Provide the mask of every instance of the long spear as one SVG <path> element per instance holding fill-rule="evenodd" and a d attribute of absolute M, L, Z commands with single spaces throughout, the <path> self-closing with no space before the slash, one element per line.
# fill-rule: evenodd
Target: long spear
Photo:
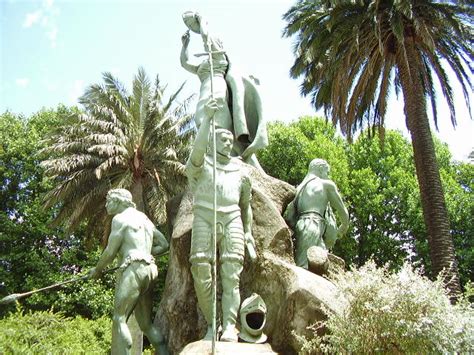
<path fill-rule="evenodd" d="M 213 148 L 212 152 L 213 158 L 213 231 L 212 235 L 213 249 L 213 266 L 212 289 L 213 287 L 212 298 L 213 306 L 212 311 L 213 315 L 212 324 L 213 333 L 212 342 L 212 355 L 216 355 L 216 339 L 217 335 L 216 333 L 217 327 L 216 323 L 217 315 L 217 253 L 217 198 L 216 171 L 216 131 L 215 112 L 212 118 L 212 130 Z M 209 56 L 210 72 L 211 96 L 211 100 L 214 100 L 214 86 L 213 79 L 214 73 L 212 53 L 211 40 L 208 36 L 207 51 Z"/>
<path fill-rule="evenodd" d="M 216 355 L 216 346 L 217 326 L 216 322 L 217 316 L 217 241 L 217 197 L 216 174 L 216 129 L 215 117 L 213 115 L 211 122 L 211 132 L 213 143 L 212 155 L 213 163 L 213 223 L 212 240 L 213 254 L 212 277 L 212 329 L 213 333 L 212 342 L 212 354 Z M 212 51 L 212 47 L 211 38 L 208 36 L 206 49 L 206 53 L 195 54 L 196 58 L 205 55 L 209 56 L 210 74 L 211 96 L 211 100 L 214 100 L 214 83 L 213 79 L 214 73 L 213 61 L 212 54 L 222 54 L 226 51 Z"/>
<path fill-rule="evenodd" d="M 62 282 L 57 283 L 38 289 L 33 290 L 23 293 L 14 293 L 9 295 L 5 297 L 0 300 L 0 305 L 11 303 L 16 301 L 22 298 L 28 297 L 33 294 L 44 291 L 57 288 L 67 284 L 77 282 L 88 278 L 88 275 L 84 275 L 77 278 L 70 279 Z M 110 268 L 102 272 L 102 274 L 108 273 L 116 270 L 120 267 L 113 267 L 115 268 Z"/>

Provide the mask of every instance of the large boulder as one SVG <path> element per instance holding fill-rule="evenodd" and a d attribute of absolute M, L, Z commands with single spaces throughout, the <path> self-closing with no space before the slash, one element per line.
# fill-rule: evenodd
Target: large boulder
<path fill-rule="evenodd" d="M 296 266 L 293 260 L 293 247 L 291 233 L 281 215 L 294 196 L 295 190 L 291 185 L 264 174 L 250 166 L 242 163 L 242 168 L 247 170 L 252 179 L 252 198 L 253 220 L 252 231 L 256 241 L 257 259 L 253 262 L 246 258 L 241 279 L 240 289 L 242 300 L 257 292 L 267 304 L 267 319 L 264 331 L 268 336 L 268 341 L 276 352 L 296 353 L 300 347 L 294 334 L 312 336 L 311 332 L 307 327 L 325 318 L 323 307 L 338 312 L 344 303 L 333 284 L 326 279 Z M 189 260 L 192 220 L 192 195 L 187 192 L 170 201 L 167 211 L 171 237 L 168 273 L 166 279 L 165 288 L 155 321 L 163 331 L 171 353 L 177 354 L 188 344 L 202 338 L 206 331 L 206 323 L 199 309 L 194 289 Z"/>

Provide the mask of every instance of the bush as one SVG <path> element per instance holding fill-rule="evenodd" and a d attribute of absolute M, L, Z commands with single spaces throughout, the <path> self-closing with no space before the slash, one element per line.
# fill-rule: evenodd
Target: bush
<path fill-rule="evenodd" d="M 444 290 L 441 280 L 432 281 L 422 276 L 406 263 L 398 273 L 391 273 L 385 268 L 377 268 L 374 262 L 369 262 L 359 269 L 348 271 L 334 276 L 334 282 L 344 295 L 349 304 L 341 314 L 326 312 L 328 316 L 327 321 L 314 325 L 315 337 L 309 340 L 300 338 L 302 346 L 301 352 L 306 354 L 317 353 L 377 353 L 400 354 L 436 353 L 470 353 L 474 351 L 474 311 L 471 304 L 465 299 L 460 300 L 457 305 L 452 305 Z M 324 330 L 328 333 L 319 337 L 315 334 Z"/>
<path fill-rule="evenodd" d="M 19 308 L 16 313 L 11 313 L 5 318 L 0 320 L 0 354 L 108 354 L 111 346 L 111 321 L 109 317 L 102 317 L 95 320 L 88 320 L 78 316 L 74 318 L 67 318 L 59 313 L 54 313 L 50 311 L 24 312 Z"/>

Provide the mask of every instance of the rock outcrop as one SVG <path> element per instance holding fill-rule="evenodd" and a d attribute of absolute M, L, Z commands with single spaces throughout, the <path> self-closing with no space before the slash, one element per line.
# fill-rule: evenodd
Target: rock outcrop
<path fill-rule="evenodd" d="M 250 166 L 242 163 L 242 169 L 247 169 L 252 179 L 253 234 L 256 241 L 257 251 L 257 260 L 253 262 L 246 258 L 240 286 L 242 300 L 254 293 L 258 293 L 267 304 L 267 319 L 264 331 L 274 351 L 286 353 L 297 353 L 299 346 L 294 333 L 311 337 L 312 333 L 306 328 L 325 317 L 322 307 L 339 311 L 344 303 L 340 298 L 334 285 L 326 279 L 294 265 L 293 248 L 291 233 L 281 215 L 294 196 L 295 190 L 293 186 L 262 173 Z M 174 354 L 178 353 L 188 344 L 202 338 L 206 330 L 206 323 L 199 309 L 196 298 L 190 269 L 189 256 L 192 222 L 192 197 L 190 193 L 185 193 L 169 202 L 167 211 L 171 234 L 169 265 L 165 288 L 155 321 L 160 326 L 167 340 L 170 352 Z"/>

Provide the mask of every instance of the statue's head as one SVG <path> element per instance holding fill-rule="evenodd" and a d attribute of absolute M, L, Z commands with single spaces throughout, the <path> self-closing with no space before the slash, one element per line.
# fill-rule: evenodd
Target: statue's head
<path fill-rule="evenodd" d="M 132 200 L 132 195 L 128 190 L 119 188 L 120 189 L 114 189 L 110 190 L 107 194 L 106 201 L 106 207 L 108 214 L 112 215 L 118 213 L 124 209 L 128 207 L 136 207 Z"/>
<path fill-rule="evenodd" d="M 232 151 L 233 145 L 233 134 L 229 130 L 222 128 L 216 128 L 216 150 L 217 154 L 223 156 L 230 157 Z M 210 142 L 210 148 L 212 149 L 212 145 L 213 140 L 211 135 Z"/>
<path fill-rule="evenodd" d="M 183 20 L 185 24 L 189 29 L 195 33 L 199 34 L 201 33 L 201 29 L 200 24 L 197 17 L 197 12 L 190 11 L 186 11 L 182 16 Z"/>
<path fill-rule="evenodd" d="M 308 172 L 312 173 L 320 177 L 325 178 L 328 176 L 330 168 L 328 162 L 323 159 L 315 158 L 317 159 L 314 159 L 309 163 Z"/>

